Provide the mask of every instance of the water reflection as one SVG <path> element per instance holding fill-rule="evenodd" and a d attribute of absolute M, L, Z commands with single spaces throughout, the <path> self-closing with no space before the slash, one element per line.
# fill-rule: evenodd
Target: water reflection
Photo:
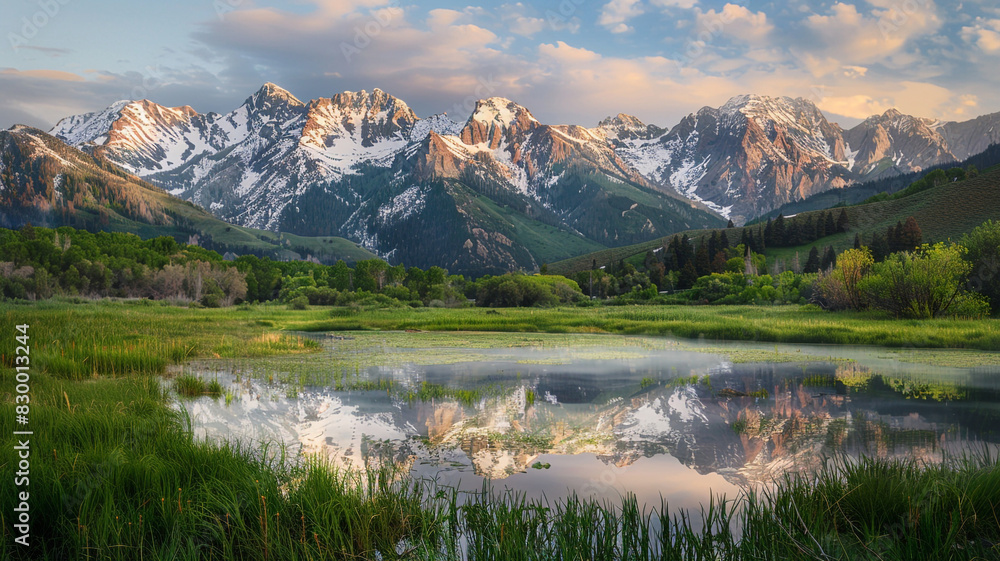
<path fill-rule="evenodd" d="M 739 485 L 764 482 L 787 471 L 815 468 L 825 456 L 842 453 L 939 461 L 944 455 L 995 442 L 1000 400 L 997 376 L 987 368 L 939 368 L 893 363 L 890 369 L 876 360 L 734 364 L 717 355 L 679 350 L 649 350 L 532 348 L 511 350 L 462 348 L 470 360 L 438 364 L 392 363 L 363 367 L 331 384 L 294 387 L 261 374 L 269 365 L 214 361 L 193 366 L 200 374 L 230 385 L 227 398 L 184 401 L 199 435 L 281 441 L 326 456 L 343 466 L 361 466 L 374 461 L 393 461 L 420 475 L 463 489 L 480 489 L 484 478 L 534 496 L 565 497 L 569 492 L 608 499 L 630 490 L 644 503 L 659 505 L 661 494 L 674 506 L 697 507 L 712 493 L 734 496 Z M 419 349 L 393 349 L 416 357 Z"/>

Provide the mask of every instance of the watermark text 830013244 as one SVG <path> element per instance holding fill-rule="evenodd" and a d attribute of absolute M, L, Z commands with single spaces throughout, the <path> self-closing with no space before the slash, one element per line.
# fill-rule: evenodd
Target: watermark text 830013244
<path fill-rule="evenodd" d="M 15 444 L 14 448 L 17 464 L 13 483 L 16 489 L 17 499 L 13 514 L 15 542 L 24 546 L 29 545 L 30 529 L 30 497 L 29 490 L 30 480 L 31 432 L 29 428 L 30 400 L 30 380 L 31 374 L 29 328 L 27 324 L 15 325 L 15 337 L 16 342 L 14 360 L 15 376 L 14 399 L 15 425 L 13 433 Z"/>

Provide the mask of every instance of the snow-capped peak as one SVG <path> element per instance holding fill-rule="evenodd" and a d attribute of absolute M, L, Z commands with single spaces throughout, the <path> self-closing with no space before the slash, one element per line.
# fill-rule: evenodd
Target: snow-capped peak
<path fill-rule="evenodd" d="M 52 135 L 62 139 L 69 144 L 77 146 L 91 142 L 95 139 L 107 134 L 112 125 L 121 115 L 122 110 L 128 105 L 134 102 L 130 100 L 118 100 L 103 110 L 89 113 L 70 116 L 62 119 L 48 132 Z"/>
<path fill-rule="evenodd" d="M 493 97 L 477 101 L 475 110 L 469 120 L 485 123 L 495 123 L 505 128 L 510 127 L 524 115 L 531 122 L 538 122 L 526 108 L 508 99 L 500 97 Z"/>
<path fill-rule="evenodd" d="M 432 131 L 440 135 L 460 135 L 462 128 L 462 124 L 453 120 L 445 113 L 439 113 L 417 121 L 411 130 L 410 135 L 411 141 L 421 141 Z"/>
<path fill-rule="evenodd" d="M 247 99 L 244 104 L 258 110 L 265 110 L 269 109 L 275 104 L 280 104 L 295 107 L 303 107 L 305 104 L 288 91 L 268 81 L 256 92 Z"/>
<path fill-rule="evenodd" d="M 645 139 L 657 136 L 662 135 L 664 131 L 658 127 L 646 124 L 636 117 L 625 113 L 619 113 L 614 117 L 608 117 L 604 119 L 598 124 L 597 128 L 592 130 L 593 133 L 603 137 L 612 142 L 621 140 L 632 139 Z"/>

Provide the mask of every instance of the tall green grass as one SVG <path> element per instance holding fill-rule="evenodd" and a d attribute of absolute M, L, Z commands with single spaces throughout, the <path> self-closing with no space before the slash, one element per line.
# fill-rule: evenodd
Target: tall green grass
<path fill-rule="evenodd" d="M 827 343 L 919 348 L 961 348 L 1000 351 L 1000 319 L 968 320 L 957 319 L 899 320 L 872 313 L 826 312 L 812 306 L 649 306 L 570 308 L 512 308 L 493 313 L 481 308 L 439 309 L 392 309 L 366 310 L 350 316 L 332 316 L 322 320 L 295 324 L 298 329 L 316 331 L 351 330 L 406 330 L 577 333 L 609 333 L 653 335 L 667 335 L 676 337 L 797 343 Z"/>
<path fill-rule="evenodd" d="M 303 461 L 281 448 L 259 448 L 233 443 L 214 444 L 194 439 L 183 418 L 164 405 L 165 391 L 159 380 L 148 375 L 74 383 L 40 375 L 33 381 L 31 486 L 31 547 L 26 549 L 13 543 L 11 514 L 15 505 L 14 493 L 3 493 L 0 499 L 0 518 L 5 532 L 0 559 L 327 559 L 392 557 L 400 543 L 419 552 L 437 547 L 441 528 L 434 510 L 425 508 L 422 492 L 389 468 L 361 474 L 339 471 L 319 460 Z M 16 462 L 8 437 L 13 427 L 13 405 L 5 403 L 0 409 L 5 437 L 0 476 L 7 482 L 13 481 Z"/>
<path fill-rule="evenodd" d="M 666 504 L 650 510 L 628 496 L 615 503 L 578 498 L 550 502 L 488 491 L 468 497 L 412 479 L 390 467 L 345 473 L 319 459 L 304 459 L 286 448 L 200 441 L 193 437 L 189 421 L 168 406 L 170 396 L 159 375 L 168 363 L 190 357 L 234 353 L 306 351 L 313 346 L 271 335 L 261 325 L 282 326 L 318 321 L 321 314 L 260 308 L 220 311 L 160 309 L 154 306 L 102 305 L 3 306 L 4 325 L 29 323 L 32 348 L 31 409 L 31 547 L 24 548 L 13 543 L 14 492 L 0 493 L 1 559 L 218 559 L 222 560 L 337 559 L 762 559 L 825 560 L 1000 559 L 1000 459 L 986 452 L 930 466 L 895 460 L 838 461 L 809 476 L 788 475 L 775 485 L 724 500 L 708 498 L 702 512 L 672 512 Z M 3 402 L 0 406 L 0 481 L 11 482 L 17 469 L 13 447 L 14 413 L 11 335 L 1 343 Z M 509 321 L 572 321 L 558 310 L 536 314 L 524 309 Z M 80 370 L 59 359 L 67 356 L 96 365 Z M 119 351 L 119 359 L 101 359 L 105 344 Z M 463 316 L 434 315 L 424 318 L 449 324 Z M 660 311 L 641 309 L 632 311 L 641 319 Z"/>
<path fill-rule="evenodd" d="M 316 351 L 321 345 L 309 338 L 276 332 L 272 326 L 277 322 L 302 318 L 274 307 L 259 306 L 213 310 L 198 310 L 159 305 L 141 301 L 129 303 L 106 301 L 74 305 L 55 301 L 45 301 L 28 304 L 0 304 L 0 317 L 3 325 L 28 324 L 31 347 L 31 365 L 35 371 L 43 371 L 61 378 L 80 380 L 101 376 L 125 376 L 138 373 L 162 374 L 169 364 L 178 364 L 195 357 L 253 357 Z M 13 367 L 15 343 L 12 335 L 0 338 L 0 364 Z"/>

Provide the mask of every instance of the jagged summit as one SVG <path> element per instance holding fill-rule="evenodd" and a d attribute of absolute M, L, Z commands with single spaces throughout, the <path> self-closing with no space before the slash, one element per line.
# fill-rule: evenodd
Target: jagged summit
<path fill-rule="evenodd" d="M 598 127 L 626 127 L 638 129 L 644 129 L 647 125 L 636 117 L 625 113 L 619 113 L 613 117 L 609 116 L 599 122 Z"/>
<path fill-rule="evenodd" d="M 189 105 L 170 109 L 146 100 L 118 102 L 101 111 L 65 118 L 51 132 L 72 145 L 113 162 L 176 195 L 211 210 L 216 216 L 242 225 L 313 235 L 343 235 L 381 254 L 413 263 L 445 263 L 457 270 L 504 270 L 508 267 L 531 268 L 554 247 L 577 247 L 580 237 L 608 248 L 714 223 L 705 207 L 738 223 L 790 201 L 857 182 L 949 161 L 1000 139 L 1000 114 L 960 124 L 934 122 L 887 111 L 848 131 L 829 121 L 809 99 L 745 94 L 688 115 L 669 130 L 624 113 L 613 113 L 594 128 L 540 123 L 526 107 L 504 97 L 482 98 L 460 123 L 443 113 L 420 119 L 404 100 L 379 89 L 342 92 L 304 102 L 277 85 L 268 82 L 232 112 L 198 114 Z M 487 207 L 478 208 L 484 197 L 526 220 L 552 225 L 568 236 L 539 254 L 527 252 L 512 241 L 517 235 Z M 432 231 L 443 240 L 458 240 L 459 245 L 432 255 L 420 243 Z"/>
<path fill-rule="evenodd" d="M 528 109 L 508 99 L 500 97 L 493 97 L 477 101 L 476 106 L 461 133 L 461 140 L 468 145 L 487 144 L 490 149 L 497 149 L 505 142 L 509 145 L 521 142 L 527 133 L 542 125 L 531 114 Z"/>
<path fill-rule="evenodd" d="M 633 139 L 648 139 L 663 134 L 664 130 L 654 125 L 648 125 L 633 115 L 619 113 L 613 117 L 608 117 L 600 121 L 595 131 L 603 135 L 609 141 L 613 143 Z"/>
<path fill-rule="evenodd" d="M 247 99 L 245 103 L 258 107 L 263 107 L 263 104 L 270 102 L 279 102 L 298 107 L 304 106 L 305 104 L 288 91 L 281 87 L 271 82 L 266 82 L 260 89 Z"/>
<path fill-rule="evenodd" d="M 470 121 L 491 122 L 497 123 L 505 127 L 511 126 L 516 122 L 523 119 L 533 122 L 538 122 L 531 114 L 529 110 L 509 99 L 500 97 L 493 97 L 477 101 L 475 109 L 469 119 Z"/>

